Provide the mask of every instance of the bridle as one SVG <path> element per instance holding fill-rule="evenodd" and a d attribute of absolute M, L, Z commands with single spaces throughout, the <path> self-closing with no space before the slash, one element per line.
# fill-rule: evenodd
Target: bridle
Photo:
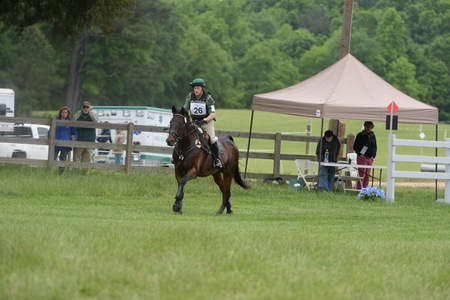
<path fill-rule="evenodd" d="M 188 125 L 192 125 L 192 123 L 188 121 L 186 117 L 184 115 L 180 114 L 173 114 L 174 117 L 182 117 L 185 127 L 186 130 L 186 134 L 181 135 L 177 134 L 174 130 L 169 131 L 169 135 L 171 135 L 175 138 L 174 151 L 180 160 L 184 160 L 185 157 L 188 153 L 197 148 L 195 145 L 196 144 L 192 145 L 186 149 L 185 148 L 184 154 L 180 153 L 177 148 L 178 142 L 180 141 L 191 132 L 188 130 L 191 129 L 194 131 L 196 127 L 194 126 L 193 125 L 190 129 Z"/>
<path fill-rule="evenodd" d="M 175 145 L 184 137 L 179 135 L 174 131 L 172 130 L 169 131 L 169 137 L 171 134 L 174 138 L 175 136 Z M 184 115 L 180 114 L 173 114 L 174 117 L 182 117 L 184 121 L 185 126 L 187 123 L 187 119 Z"/>

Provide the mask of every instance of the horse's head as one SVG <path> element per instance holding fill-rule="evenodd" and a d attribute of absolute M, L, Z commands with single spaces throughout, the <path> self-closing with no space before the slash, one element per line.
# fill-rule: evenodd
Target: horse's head
<path fill-rule="evenodd" d="M 186 126 L 189 122 L 189 115 L 187 111 L 183 107 L 179 110 L 174 106 L 172 106 L 172 110 L 173 116 L 170 122 L 169 134 L 166 142 L 169 146 L 173 146 L 185 136 L 187 131 L 187 126 Z"/>

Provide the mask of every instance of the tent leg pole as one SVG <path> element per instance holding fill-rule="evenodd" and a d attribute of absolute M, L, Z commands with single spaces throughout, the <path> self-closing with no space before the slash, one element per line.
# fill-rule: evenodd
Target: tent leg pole
<path fill-rule="evenodd" d="M 436 178 L 435 183 L 435 200 L 438 200 L 438 181 Z M 436 123 L 435 128 L 435 140 L 438 141 L 438 123 Z M 438 169 L 438 165 L 436 162 L 435 167 L 435 171 L 437 175 Z M 437 158 L 438 154 L 438 148 L 435 148 L 435 155 Z"/>
<path fill-rule="evenodd" d="M 319 140 L 319 147 L 318 164 L 317 181 L 317 188 L 319 185 L 319 177 L 321 164 L 322 156 L 322 140 L 324 125 L 324 118 L 321 118 L 321 130 Z"/>
<path fill-rule="evenodd" d="M 246 160 L 244 176 L 244 180 L 246 179 L 248 163 L 249 153 L 250 146 L 252 134 L 253 121 L 254 115 L 254 110 L 252 110 L 251 115 L 250 125 L 249 132 L 248 143 L 247 147 Z"/>

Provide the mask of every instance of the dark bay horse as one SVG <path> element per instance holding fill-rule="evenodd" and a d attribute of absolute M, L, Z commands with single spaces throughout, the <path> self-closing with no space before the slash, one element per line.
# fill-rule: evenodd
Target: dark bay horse
<path fill-rule="evenodd" d="M 213 176 L 215 182 L 219 187 L 222 193 L 222 203 L 216 214 L 222 214 L 226 208 L 226 214 L 232 214 L 230 195 L 231 184 L 233 177 L 237 184 L 246 189 L 251 188 L 241 177 L 239 170 L 239 151 L 231 137 L 220 137 L 218 142 L 223 145 L 223 154 L 220 154 L 223 166 L 221 170 L 214 168 L 213 161 L 206 139 L 202 134 L 199 134 L 199 129 L 190 118 L 188 113 L 183 107 L 179 110 L 173 105 L 172 110 L 173 116 L 170 125 L 168 137 L 166 141 L 169 146 L 174 146 L 173 156 L 173 160 L 175 167 L 175 176 L 178 183 L 178 188 L 174 203 L 172 208 L 175 213 L 182 214 L 182 202 L 184 195 L 184 187 L 188 181 L 197 177 L 202 177 Z"/>

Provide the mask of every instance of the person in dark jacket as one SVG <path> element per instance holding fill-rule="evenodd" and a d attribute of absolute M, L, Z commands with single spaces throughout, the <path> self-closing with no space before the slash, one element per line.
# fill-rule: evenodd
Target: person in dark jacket
<path fill-rule="evenodd" d="M 333 162 L 337 162 L 338 156 L 340 149 L 340 144 L 339 139 L 335 136 L 331 130 L 327 130 L 317 145 L 316 154 L 318 161 L 324 163 Z M 336 168 L 332 166 L 325 166 L 321 165 L 319 170 L 319 174 L 318 189 L 323 190 L 328 192 L 332 192 L 333 190 L 334 179 L 336 171 Z"/>
<path fill-rule="evenodd" d="M 76 132 L 75 128 L 68 126 L 56 126 L 55 139 L 58 140 L 62 140 L 64 141 L 75 140 L 76 136 Z M 54 160 L 65 161 L 67 160 L 72 149 L 71 147 L 61 146 L 55 146 Z M 58 115 L 56 119 L 59 120 L 71 120 L 70 115 L 70 110 L 68 106 L 64 106 L 59 109 Z M 65 169 L 64 167 L 59 167 L 59 174 L 63 173 Z"/>
<path fill-rule="evenodd" d="M 353 149 L 357 156 L 357 165 L 372 165 L 377 153 L 377 146 L 376 137 L 372 130 L 373 130 L 374 126 L 373 122 L 367 120 L 364 124 L 364 130 L 357 134 L 354 144 Z M 368 186 L 370 171 L 372 170 L 369 168 L 359 168 L 358 171 L 360 177 L 362 177 L 362 182 L 357 182 L 357 188 L 359 189 L 364 188 Z"/>
<path fill-rule="evenodd" d="M 111 130 L 109 129 L 102 129 L 99 136 L 97 138 L 97 142 L 102 143 L 112 143 Z M 98 154 L 101 155 L 108 155 L 110 151 L 109 149 L 98 149 Z M 107 122 L 106 122 L 104 123 L 109 123 Z"/>
<path fill-rule="evenodd" d="M 82 110 L 74 116 L 74 120 L 79 121 L 93 122 L 97 122 L 97 119 L 95 115 L 91 110 L 91 106 L 89 102 L 85 101 L 82 106 Z M 96 138 L 96 128 L 77 128 L 77 141 L 91 142 L 95 142 Z M 80 162 L 91 162 L 91 157 L 92 149 L 84 148 L 74 148 L 75 159 L 73 160 Z"/>

